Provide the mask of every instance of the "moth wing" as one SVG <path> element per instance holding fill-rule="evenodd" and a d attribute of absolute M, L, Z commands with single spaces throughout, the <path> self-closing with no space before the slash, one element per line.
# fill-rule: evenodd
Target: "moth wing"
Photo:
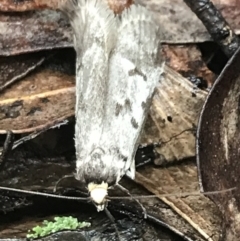
<path fill-rule="evenodd" d="M 135 174 L 135 163 L 134 158 L 138 144 L 139 138 L 141 134 L 154 90 L 160 78 L 163 69 L 158 51 L 159 49 L 158 28 L 148 11 L 144 7 L 133 5 L 130 9 L 126 10 L 119 19 L 118 37 L 116 45 L 109 62 L 109 76 L 107 100 L 106 116 L 104 124 L 104 130 L 101 141 L 101 145 L 109 149 L 117 149 L 120 158 L 126 162 L 120 176 L 127 174 L 130 178 L 134 178 Z"/>
<path fill-rule="evenodd" d="M 77 53 L 76 86 L 76 117 L 75 140 L 77 159 L 80 160 L 85 159 L 89 154 L 99 143 L 102 131 L 105 115 L 106 100 L 108 85 L 108 78 L 109 55 L 116 43 L 116 19 L 113 12 L 109 8 L 103 1 L 95 0 L 72 0 L 67 3 L 65 12 L 68 14 L 74 33 L 74 46 Z M 83 165 L 83 163 L 79 162 L 77 163 Z"/>

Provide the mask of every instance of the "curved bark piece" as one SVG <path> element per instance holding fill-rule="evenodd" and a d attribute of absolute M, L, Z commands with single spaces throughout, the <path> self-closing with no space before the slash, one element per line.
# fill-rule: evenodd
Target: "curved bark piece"
<path fill-rule="evenodd" d="M 234 55 L 228 63 L 215 83 L 203 107 L 199 123 L 197 135 L 197 159 L 199 175 L 199 180 L 202 190 L 209 191 L 219 190 L 236 187 L 237 191 L 223 193 L 216 195 L 211 195 L 210 198 L 217 204 L 223 215 L 223 240 L 229 241 L 232 240 L 240 240 L 240 222 L 239 218 L 240 204 L 240 194 L 239 190 L 240 186 L 240 161 L 239 163 L 240 153 L 239 149 L 240 143 L 240 121 L 239 114 L 240 92 L 240 73 L 239 69 L 240 57 L 240 48 Z"/>

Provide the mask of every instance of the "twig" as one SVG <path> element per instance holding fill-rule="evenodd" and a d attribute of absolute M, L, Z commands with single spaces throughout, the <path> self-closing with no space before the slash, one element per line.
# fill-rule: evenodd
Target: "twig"
<path fill-rule="evenodd" d="M 218 42 L 217 43 L 228 58 L 230 58 L 234 53 L 240 46 L 240 41 L 238 37 L 231 28 L 220 12 L 216 8 L 210 0 L 184 0 L 184 1 L 189 7 L 197 16 L 202 22 L 208 31 L 214 41 Z"/>

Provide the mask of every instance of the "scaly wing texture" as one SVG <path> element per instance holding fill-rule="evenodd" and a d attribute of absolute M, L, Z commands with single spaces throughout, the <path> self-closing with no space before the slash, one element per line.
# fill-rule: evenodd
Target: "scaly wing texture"
<path fill-rule="evenodd" d="M 129 176 L 134 177 L 135 172 L 133 159 L 144 122 L 154 89 L 159 81 L 162 69 L 158 62 L 157 54 L 159 43 L 157 39 L 157 27 L 147 10 L 139 6 L 133 6 L 119 17 L 115 16 L 102 0 L 72 0 L 65 7 L 75 34 L 75 48 L 77 53 L 76 88 L 76 121 L 75 136 L 77 163 L 77 172 L 76 177 L 80 180 L 87 183 L 99 183 L 104 182 L 110 185 L 117 183 L 124 174 L 130 169 Z"/>
<path fill-rule="evenodd" d="M 130 169 L 129 176 L 133 179 L 135 174 L 134 159 L 135 153 L 138 145 L 138 141 L 148 112 L 154 90 L 160 78 L 162 71 L 161 61 L 159 58 L 159 40 L 157 37 L 158 29 L 152 17 L 146 9 L 140 6 L 133 5 L 130 9 L 125 11 L 122 15 L 119 21 L 118 36 L 117 43 L 110 60 L 109 69 L 109 80 L 107 105 L 106 114 L 104 125 L 104 130 L 101 137 L 101 145 L 108 149 L 117 149 L 119 156 L 125 163 L 124 167 L 121 171 L 120 178 Z"/>
<path fill-rule="evenodd" d="M 74 45 L 77 53 L 76 76 L 76 121 L 75 138 L 77 157 L 79 159 L 86 156 L 98 144 L 102 133 L 102 126 L 104 125 L 104 121 L 108 83 L 109 77 L 108 78 L 109 56 L 110 52 L 114 46 L 116 34 L 116 21 L 114 15 L 107 5 L 105 5 L 102 1 L 94 0 L 70 0 L 65 7 L 74 32 Z"/>

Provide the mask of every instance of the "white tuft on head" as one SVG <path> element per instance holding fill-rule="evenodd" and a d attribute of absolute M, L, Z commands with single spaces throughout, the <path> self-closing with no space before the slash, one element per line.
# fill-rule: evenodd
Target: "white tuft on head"
<path fill-rule="evenodd" d="M 107 190 L 108 188 L 108 184 L 103 182 L 101 183 L 103 184 L 98 184 L 92 183 L 88 184 L 88 189 L 90 193 L 90 196 L 95 205 L 96 205 L 98 213 L 100 211 L 103 211 L 106 206 L 107 202 L 106 198 L 108 194 Z"/>

